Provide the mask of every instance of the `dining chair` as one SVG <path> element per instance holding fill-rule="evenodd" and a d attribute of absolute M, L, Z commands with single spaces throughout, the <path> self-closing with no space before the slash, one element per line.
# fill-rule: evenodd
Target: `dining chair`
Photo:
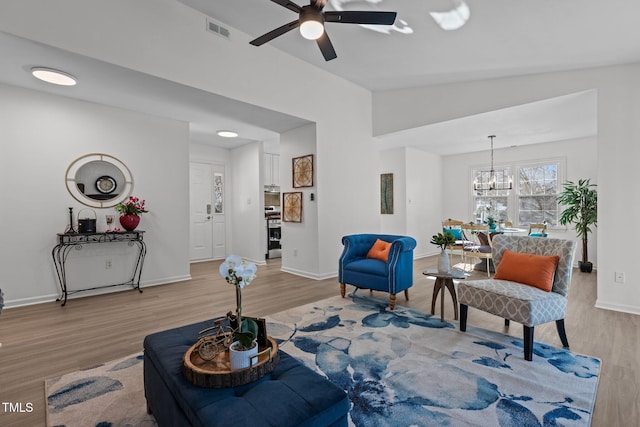
<path fill-rule="evenodd" d="M 546 233 L 547 225 L 544 223 L 531 223 L 533 224 L 529 224 L 529 227 L 528 236 L 533 237 L 546 237 L 549 235 Z"/>
<path fill-rule="evenodd" d="M 442 223 L 443 233 L 448 232 L 452 234 L 455 239 L 455 244 L 446 246 L 446 250 L 451 256 L 455 253 L 460 254 L 462 263 L 464 260 L 464 250 L 463 250 L 465 242 L 461 227 L 464 223 L 463 221 L 450 219 L 443 220 Z"/>
<path fill-rule="evenodd" d="M 485 259 L 487 264 L 487 276 L 490 277 L 491 270 L 490 265 L 492 257 L 491 237 L 489 230 L 489 225 L 485 224 L 466 223 L 461 226 L 465 240 L 468 242 L 463 245 L 463 263 L 465 263 L 466 257 Z"/>

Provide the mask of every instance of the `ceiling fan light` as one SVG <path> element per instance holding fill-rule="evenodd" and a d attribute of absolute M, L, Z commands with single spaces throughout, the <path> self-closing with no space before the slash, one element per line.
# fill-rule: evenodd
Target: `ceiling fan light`
<path fill-rule="evenodd" d="M 31 70 L 32 75 L 40 80 L 53 84 L 65 86 L 74 86 L 77 82 L 75 77 L 70 74 L 57 70 L 45 67 L 32 67 Z"/>
<path fill-rule="evenodd" d="M 300 28 L 300 32 L 303 37 L 310 40 L 315 40 L 321 37 L 324 32 L 324 27 L 322 23 L 318 21 L 309 19 L 301 23 Z"/>

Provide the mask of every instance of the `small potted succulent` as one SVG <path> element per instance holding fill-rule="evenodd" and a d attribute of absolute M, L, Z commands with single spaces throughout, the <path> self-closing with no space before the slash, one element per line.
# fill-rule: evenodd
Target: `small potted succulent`
<path fill-rule="evenodd" d="M 432 236 L 430 243 L 440 247 L 441 251 L 440 256 L 438 259 L 438 273 L 450 273 L 450 266 L 449 257 L 446 251 L 446 248 L 451 245 L 455 244 L 455 238 L 453 234 L 445 231 Z"/>

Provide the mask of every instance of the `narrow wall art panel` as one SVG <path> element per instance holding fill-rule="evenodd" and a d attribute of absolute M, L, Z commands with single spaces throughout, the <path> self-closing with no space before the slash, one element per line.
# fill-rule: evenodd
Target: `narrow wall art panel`
<path fill-rule="evenodd" d="M 380 186 L 381 214 L 393 214 L 393 207 L 394 203 L 393 196 L 393 173 L 380 174 Z"/>

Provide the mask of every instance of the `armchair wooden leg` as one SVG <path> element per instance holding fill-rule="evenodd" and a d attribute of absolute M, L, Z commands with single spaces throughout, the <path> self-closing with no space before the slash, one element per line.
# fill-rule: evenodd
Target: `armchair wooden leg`
<path fill-rule="evenodd" d="M 409 294 L 408 289 L 405 289 L 404 292 L 405 297 L 406 301 L 409 301 Z"/>
<path fill-rule="evenodd" d="M 556 320 L 556 327 L 560 338 L 564 348 L 569 350 L 569 344 L 567 339 L 566 334 L 564 323 L 564 319 L 559 319 L 561 320 Z"/>
<path fill-rule="evenodd" d="M 463 304 L 460 304 L 460 331 L 465 332 L 466 330 L 467 316 L 468 310 L 468 306 Z"/>
<path fill-rule="evenodd" d="M 508 328 L 510 325 L 510 320 L 505 318 L 504 321 L 504 326 Z"/>
<path fill-rule="evenodd" d="M 342 298 L 344 298 L 346 293 L 346 285 L 344 283 L 340 283 L 340 293 Z"/>
<path fill-rule="evenodd" d="M 534 327 L 529 327 L 523 324 L 523 330 L 524 352 L 524 358 L 528 361 L 532 361 L 533 342 L 534 332 Z"/>
<path fill-rule="evenodd" d="M 394 310 L 396 302 L 396 295 L 394 294 L 390 294 L 389 297 L 389 307 L 391 311 Z"/>

